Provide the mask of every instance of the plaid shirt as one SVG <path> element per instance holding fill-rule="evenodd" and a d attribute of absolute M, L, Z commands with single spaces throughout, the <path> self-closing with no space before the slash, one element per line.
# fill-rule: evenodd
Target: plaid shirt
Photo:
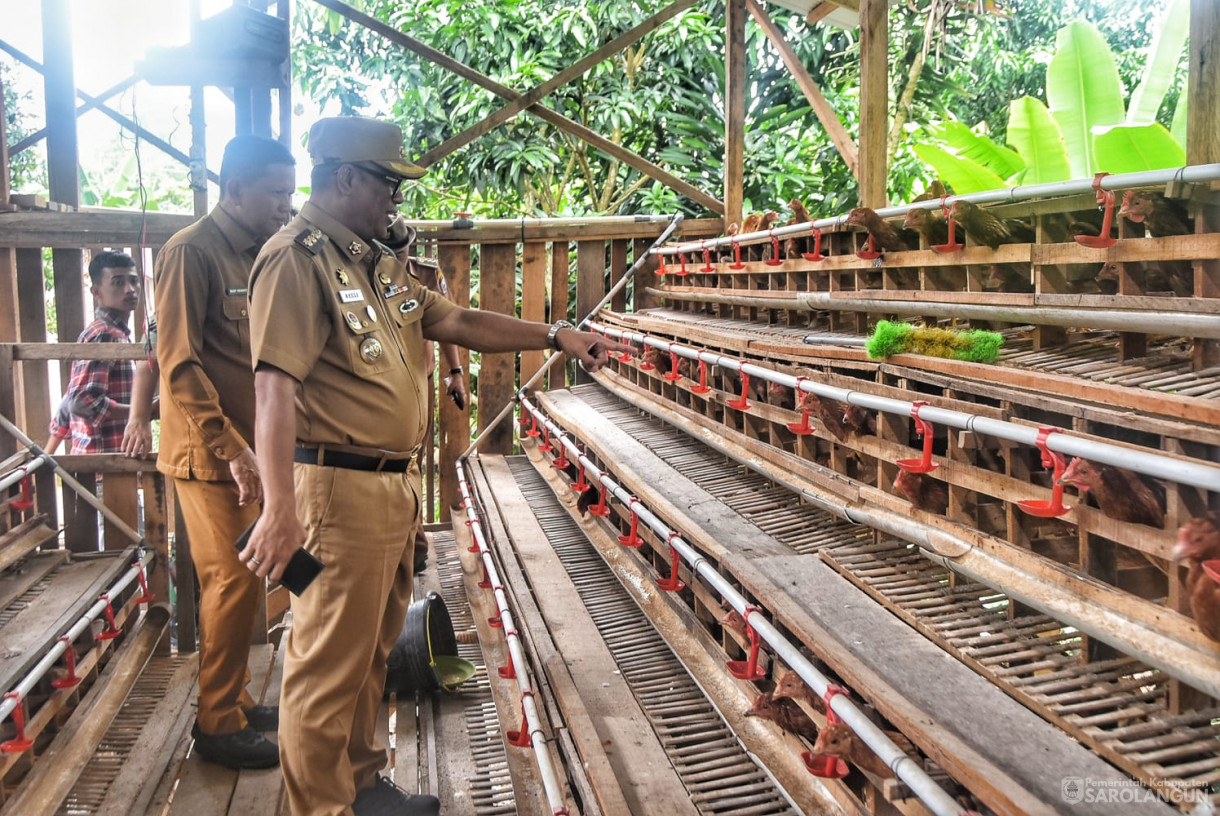
<path fill-rule="evenodd" d="M 127 360 L 80 360 L 74 362 L 69 387 L 50 424 L 51 433 L 61 439 L 72 438 L 71 454 L 116 452 L 120 450 L 127 419 L 110 419 L 115 403 L 130 405 L 135 363 Z M 97 311 L 95 318 L 80 335 L 77 342 L 131 342 L 131 334 L 127 324 L 128 313 L 102 308 Z"/>

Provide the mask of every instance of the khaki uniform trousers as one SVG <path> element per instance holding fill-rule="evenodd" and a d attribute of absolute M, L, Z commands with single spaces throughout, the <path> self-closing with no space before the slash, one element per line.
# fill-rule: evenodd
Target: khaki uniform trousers
<path fill-rule="evenodd" d="M 291 598 L 293 619 L 285 651 L 279 735 L 281 763 L 292 814 L 296 816 L 351 816 L 350 806 L 358 791 L 371 786 L 387 761 L 385 746 L 377 742 L 376 731 L 386 677 L 387 659 L 402 629 L 411 595 L 413 536 L 419 513 L 419 471 L 414 467 L 406 474 L 371 472 L 295 463 L 294 474 L 297 514 L 307 533 L 306 548 L 326 565 L 302 596 Z"/>
<path fill-rule="evenodd" d="M 237 489 L 229 482 L 175 479 L 176 494 L 187 529 L 191 555 L 200 584 L 199 693 L 197 718 L 200 730 L 207 734 L 227 734 L 244 728 L 247 723 L 242 709 L 253 706 L 255 702 L 245 688 L 250 679 L 248 663 L 253 625 L 264 591 L 264 582 L 238 559 L 234 544 L 239 535 L 260 515 L 258 505 L 239 507 Z"/>

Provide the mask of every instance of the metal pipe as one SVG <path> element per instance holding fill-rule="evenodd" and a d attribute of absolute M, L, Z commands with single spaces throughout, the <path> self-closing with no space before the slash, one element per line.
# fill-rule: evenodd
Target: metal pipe
<path fill-rule="evenodd" d="M 1093 192 L 1096 188 L 1093 177 L 1035 185 L 1026 185 L 947 197 L 944 203 L 945 207 L 959 200 L 980 204 L 997 202 L 1010 203 L 1039 197 L 1064 196 Z M 1174 182 L 1185 183 L 1202 183 L 1220 179 L 1220 163 L 1103 176 L 1098 185 L 1102 190 L 1114 190 L 1162 185 Z M 769 240 L 773 234 L 776 238 L 809 232 L 813 228 L 823 229 L 842 225 L 849 216 L 843 215 L 779 227 L 772 230 L 754 232 L 652 249 L 653 254 L 664 255 L 693 252 L 736 243 L 743 246 Z M 940 209 L 942 205 L 940 198 L 926 201 L 880 209 L 876 211 L 881 218 L 890 218 L 900 216 L 913 209 Z"/>
<path fill-rule="evenodd" d="M 630 493 L 597 467 L 575 444 L 560 427 L 527 399 L 522 398 L 522 405 L 552 432 L 551 443 L 558 441 L 608 493 L 633 512 L 684 559 L 692 572 L 707 580 L 742 616 L 746 615 L 747 600 L 694 548 Z M 832 697 L 829 705 L 842 719 L 934 813 L 946 816 L 960 816 L 961 807 L 878 727 L 845 694 Z M 790 644 L 766 619 L 750 620 L 753 628 L 818 695 L 824 697 L 832 683 L 796 647 Z"/>
<path fill-rule="evenodd" d="M 1081 596 L 1057 582 L 942 530 L 890 510 L 861 503 L 848 504 L 842 499 L 814 493 L 804 484 L 783 474 L 763 469 L 756 458 L 741 454 L 734 446 L 711 434 L 700 440 L 718 452 L 790 490 L 832 516 L 875 529 L 916 545 L 924 556 L 1041 611 L 1055 619 L 1076 628 L 1215 696 L 1220 690 L 1220 655 L 1209 643 L 1201 647 L 1172 639 L 1140 620 L 1100 604 L 1081 602 Z M 615 392 L 619 397 L 686 433 L 689 426 L 665 412 L 659 412 L 634 395 Z M 1031 562 L 1036 556 L 1022 556 Z"/>
<path fill-rule="evenodd" d="M 457 468 L 458 485 L 467 515 L 467 521 L 492 587 L 510 658 L 520 692 L 523 713 L 545 792 L 553 814 L 567 813 L 562 785 L 551 761 L 546 734 L 542 727 L 531 684 L 528 666 L 519 635 L 514 626 L 510 606 L 485 537 L 465 473 L 466 461 L 459 461 Z"/>
<path fill-rule="evenodd" d="M 872 313 L 918 315 L 992 320 L 1013 323 L 1103 329 L 1119 331 L 1216 339 L 1220 337 L 1220 314 L 1135 310 L 1083 309 L 1041 305 L 1017 306 L 896 300 L 884 301 L 863 297 L 843 297 L 830 293 L 799 293 L 795 299 L 801 310 L 829 309 Z"/>
<path fill-rule="evenodd" d="M 44 453 L 37 456 L 22 466 L 17 468 L 0 479 L 0 491 L 5 490 L 23 480 L 46 464 L 51 461 L 50 456 Z"/>
<path fill-rule="evenodd" d="M 63 482 L 75 492 L 88 504 L 103 515 L 108 522 L 142 548 L 144 543 L 144 537 L 129 526 L 112 510 L 101 502 L 93 493 L 82 485 L 52 457 L 38 446 L 4 415 L 0 413 L 0 426 L 11 434 L 20 442 L 27 447 L 34 456 L 44 458 L 51 463 Z"/>
<path fill-rule="evenodd" d="M 1045 445 L 1051 450 L 1130 470 L 1150 476 L 1220 493 L 1220 467 L 1199 462 L 1174 458 L 1158 453 L 1130 448 L 1077 436 L 1066 430 L 1048 435 Z M 827 385 L 805 377 L 799 378 L 729 357 L 639 333 L 593 323 L 591 329 L 628 342 L 636 342 L 676 353 L 686 358 L 747 373 L 751 377 L 869 409 L 909 417 L 915 403 Z M 1039 434 L 1038 427 L 927 405 L 920 407 L 919 416 L 929 422 L 1032 446 L 1036 445 Z"/>
<path fill-rule="evenodd" d="M 84 769 L 88 760 L 100 744 L 115 717 L 147 664 L 171 617 L 168 605 L 152 605 L 120 655 L 107 669 L 106 677 L 94 685 L 86 698 L 87 712 L 71 719 L 23 782 L 18 792 L 6 805 L 8 812 L 36 816 L 53 816 Z"/>
<path fill-rule="evenodd" d="M 595 315 L 632 279 L 634 274 L 648 259 L 650 253 L 644 252 L 628 269 L 619 280 L 593 309 L 577 323 L 577 328 L 585 327 L 590 323 Z M 485 436 L 498 426 L 511 411 L 514 403 L 510 400 L 472 441 L 468 447 L 456 460 L 460 466 L 475 451 Z M 651 245 L 650 249 L 661 244 L 681 226 L 685 216 L 680 212 L 666 216 L 647 216 L 647 220 L 658 221 L 668 218 L 669 224 Z M 536 371 L 527 382 L 520 387 L 518 395 L 522 394 L 540 380 L 550 367 L 552 354 L 548 357 L 547 362 Z"/>
<path fill-rule="evenodd" d="M 15 691 L 20 699 L 24 699 L 52 666 L 56 663 L 66 650 L 69 644 L 82 634 L 103 611 L 107 605 L 106 600 L 98 600 L 53 644 L 42 658 L 11 691 Z M 139 575 L 142 567 L 146 568 L 153 561 L 155 554 L 150 552 L 141 556 L 110 588 L 105 594 L 111 598 L 115 597 L 130 585 Z M 19 702 L 16 698 L 7 697 L 0 701 L 0 722 L 10 715 Z"/>
<path fill-rule="evenodd" d="M 538 218 L 534 217 L 508 218 L 470 219 L 470 228 L 510 226 L 541 227 L 593 226 L 600 225 L 626 225 L 642 223 L 660 223 L 673 219 L 672 215 L 654 215 L 614 216 L 607 216 L 576 218 Z M 406 223 L 420 230 L 427 230 L 453 226 L 456 219 L 447 220 L 407 220 Z"/>

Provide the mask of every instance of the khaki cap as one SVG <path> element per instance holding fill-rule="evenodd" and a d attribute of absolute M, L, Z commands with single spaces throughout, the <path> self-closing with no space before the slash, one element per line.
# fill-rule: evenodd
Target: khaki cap
<path fill-rule="evenodd" d="M 321 119 L 311 127 L 308 140 L 308 148 L 314 165 L 345 163 L 366 163 L 375 165 L 402 178 L 415 179 L 424 176 L 427 170 L 406 160 L 401 129 L 397 124 L 362 117 L 347 116 Z"/>

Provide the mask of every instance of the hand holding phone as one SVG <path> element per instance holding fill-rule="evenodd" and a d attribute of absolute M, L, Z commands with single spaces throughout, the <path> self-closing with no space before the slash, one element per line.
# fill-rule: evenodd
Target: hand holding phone
<path fill-rule="evenodd" d="M 322 570 L 325 566 L 320 560 L 302 547 L 296 550 L 280 577 L 279 583 L 295 595 L 299 597 Z M 244 550 L 258 522 L 258 518 L 236 539 L 235 546 L 238 552 Z"/>

